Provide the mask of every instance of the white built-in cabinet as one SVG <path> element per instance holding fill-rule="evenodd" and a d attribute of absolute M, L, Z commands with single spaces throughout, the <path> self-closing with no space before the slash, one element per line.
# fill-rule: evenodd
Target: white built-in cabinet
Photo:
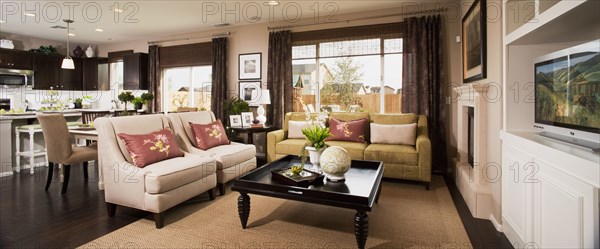
<path fill-rule="evenodd" d="M 600 154 L 596 153 L 561 142 L 538 136 L 533 128 L 534 118 L 533 60 L 540 56 L 600 38 L 600 0 L 503 0 L 503 128 L 500 135 L 502 142 L 502 230 L 515 248 L 600 248 L 600 214 L 599 210 L 600 188 Z"/>

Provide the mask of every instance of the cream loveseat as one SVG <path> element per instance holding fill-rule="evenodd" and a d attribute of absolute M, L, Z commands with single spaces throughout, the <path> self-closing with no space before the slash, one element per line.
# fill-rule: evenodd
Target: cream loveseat
<path fill-rule="evenodd" d="M 223 145 L 211 148 L 205 151 L 199 149 L 194 146 L 195 142 L 195 138 L 193 132 L 189 123 L 200 124 L 208 124 L 215 121 L 215 117 L 213 113 L 209 111 L 202 111 L 200 112 L 170 113 L 167 116 L 175 134 L 175 137 L 182 150 L 195 154 L 205 156 L 209 156 L 215 158 L 217 168 L 216 172 L 219 191 L 221 195 L 225 195 L 225 184 L 229 181 L 234 179 L 256 168 L 257 167 L 256 156 L 256 149 L 254 145 L 250 145 L 232 142 L 228 145 Z"/>
<path fill-rule="evenodd" d="M 364 160 L 383 161 L 385 169 L 384 172 L 384 177 L 419 181 L 424 182 L 428 190 L 431 179 L 431 143 L 428 135 L 427 120 L 426 116 L 411 114 L 373 114 L 358 112 L 333 112 L 328 115 L 342 121 L 349 121 L 364 118 L 368 118 L 370 123 L 381 124 L 406 124 L 417 123 L 417 131 L 415 145 L 385 144 L 373 144 L 369 143 L 370 131 L 369 124 L 366 128 L 366 137 L 367 143 L 363 143 L 342 141 L 327 141 L 326 144 L 330 146 L 339 146 L 345 148 L 353 160 Z M 304 121 L 306 117 L 305 113 L 295 112 L 286 114 L 283 129 L 267 133 L 267 153 L 268 161 L 272 161 L 287 155 L 299 155 L 308 140 L 304 139 L 288 139 L 288 123 L 290 120 L 297 121 Z"/>
<path fill-rule="evenodd" d="M 98 132 L 98 152 L 100 172 L 103 174 L 105 199 L 109 216 L 114 216 L 116 205 L 120 205 L 147 211 L 154 213 L 156 229 L 163 227 L 163 214 L 166 210 L 202 193 L 209 191 L 211 199 L 214 199 L 213 191 L 217 183 L 216 171 L 217 167 L 215 158 L 184 152 L 184 157 L 176 157 L 151 164 L 141 168 L 135 166 L 123 141 L 116 136 L 120 133 L 133 134 L 146 134 L 170 127 L 169 122 L 164 114 L 152 115 L 130 116 L 125 117 L 99 118 L 95 120 L 95 126 Z"/>

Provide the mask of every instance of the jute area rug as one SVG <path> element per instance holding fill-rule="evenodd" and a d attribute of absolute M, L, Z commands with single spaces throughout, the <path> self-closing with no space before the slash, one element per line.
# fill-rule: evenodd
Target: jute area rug
<path fill-rule="evenodd" d="M 81 248 L 357 248 L 353 228 L 354 210 L 345 209 L 260 196 L 251 195 L 251 210 L 247 229 L 242 229 L 237 211 L 237 202 L 238 192 L 231 192 L 211 202 L 191 200 L 167 211 L 165 219 L 165 228 L 156 229 L 151 215 L 86 244 Z M 369 214 L 369 234 L 366 248 L 472 248 L 471 244 L 442 177 L 433 176 L 431 190 L 427 191 L 420 185 L 384 182 L 379 202 Z"/>

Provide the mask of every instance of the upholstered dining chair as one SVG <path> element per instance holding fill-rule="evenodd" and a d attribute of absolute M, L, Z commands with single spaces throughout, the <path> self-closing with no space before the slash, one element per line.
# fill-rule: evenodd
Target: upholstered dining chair
<path fill-rule="evenodd" d="M 49 166 L 47 180 L 45 187 L 47 191 L 52 181 L 53 175 L 54 165 L 59 164 L 63 166 L 63 174 L 64 176 L 61 193 L 64 194 L 66 193 L 70 176 L 70 165 L 83 163 L 84 178 L 87 180 L 87 170 L 89 161 L 97 160 L 98 156 L 98 152 L 96 144 L 85 146 L 76 146 L 72 141 L 65 118 L 62 114 L 37 114 L 37 118 L 41 126 L 47 150 L 48 160 Z"/>

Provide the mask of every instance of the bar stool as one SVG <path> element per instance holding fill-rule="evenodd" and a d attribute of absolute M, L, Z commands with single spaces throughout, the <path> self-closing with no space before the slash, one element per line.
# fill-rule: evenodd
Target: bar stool
<path fill-rule="evenodd" d="M 34 173 L 35 162 L 35 158 L 41 156 L 45 156 L 45 165 L 48 165 L 48 159 L 45 147 L 45 145 L 43 149 L 35 150 L 35 143 L 34 138 L 36 133 L 41 133 L 42 131 L 40 124 L 34 124 L 30 125 L 26 125 L 15 127 L 16 140 L 15 138 L 16 150 L 15 156 L 16 158 L 16 172 L 20 172 L 21 168 L 21 157 L 29 158 L 30 175 Z M 29 151 L 21 151 L 21 142 L 20 138 L 21 133 L 25 133 L 29 134 Z"/>
<path fill-rule="evenodd" d="M 36 157 L 45 156 L 45 166 L 48 166 L 48 158 L 45 146 L 45 144 L 41 144 L 45 147 L 43 149 L 35 150 L 35 143 L 34 139 L 36 133 L 42 133 L 41 124 L 32 124 L 30 125 L 25 125 L 19 126 L 15 128 L 16 140 L 15 138 L 16 151 L 15 155 L 16 159 L 16 172 L 20 172 L 21 168 L 21 157 L 28 158 L 29 160 L 30 174 L 34 175 L 35 159 Z M 28 133 L 29 137 L 28 151 L 21 151 L 21 133 Z M 82 124 L 81 122 L 67 122 L 68 127 L 76 127 Z"/>

